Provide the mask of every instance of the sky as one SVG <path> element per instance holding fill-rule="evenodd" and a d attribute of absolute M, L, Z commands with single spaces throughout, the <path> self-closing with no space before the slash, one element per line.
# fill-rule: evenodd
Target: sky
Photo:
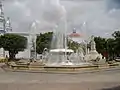
<path fill-rule="evenodd" d="M 52 31 L 55 29 L 56 25 L 62 17 L 67 17 L 67 31 L 68 33 L 72 32 L 73 28 L 76 28 L 77 32 L 84 33 L 87 35 L 92 35 L 105 37 L 109 37 L 114 31 L 119 29 L 120 27 L 120 0 L 4 0 L 3 2 L 4 6 L 4 10 L 5 14 L 6 17 L 10 17 L 12 22 L 13 32 L 28 32 L 30 29 L 31 23 L 34 21 L 36 21 L 37 25 L 37 30 L 34 32 L 38 33 L 43 32 Z"/>

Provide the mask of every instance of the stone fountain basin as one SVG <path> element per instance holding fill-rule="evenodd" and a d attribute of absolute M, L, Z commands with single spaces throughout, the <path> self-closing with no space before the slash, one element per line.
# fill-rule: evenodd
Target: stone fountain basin
<path fill-rule="evenodd" d="M 94 65 L 92 63 L 84 62 L 78 63 L 80 64 L 69 62 L 71 61 L 65 61 L 67 62 L 56 63 L 50 64 L 46 64 L 46 66 L 53 67 L 79 67 L 90 66 Z"/>
<path fill-rule="evenodd" d="M 57 67 L 45 66 L 44 69 L 44 71 L 58 71 L 56 72 L 63 71 L 72 71 L 70 72 L 75 71 L 89 70 L 92 70 L 98 68 L 98 66 L 83 66 L 85 67 L 77 66 L 62 66 L 58 67 L 57 65 Z"/>
<path fill-rule="evenodd" d="M 89 69 L 93 69 L 98 68 L 98 65 L 86 64 L 88 63 L 84 64 L 86 63 L 80 63 L 82 64 L 74 65 L 48 65 L 44 66 L 44 70 L 49 71 L 73 71 L 78 70 Z"/>

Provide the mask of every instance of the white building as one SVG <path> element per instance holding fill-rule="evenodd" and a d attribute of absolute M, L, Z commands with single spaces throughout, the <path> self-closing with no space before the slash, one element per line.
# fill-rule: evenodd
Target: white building
<path fill-rule="evenodd" d="M 20 52 L 15 56 L 18 58 L 30 58 L 30 47 L 29 49 L 30 41 L 30 33 L 28 32 L 12 32 L 11 22 L 9 17 L 5 18 L 5 15 L 4 14 L 2 2 L 0 0 L 0 35 L 3 35 L 7 33 L 12 34 L 16 34 L 27 37 L 28 41 L 28 46 L 27 50 L 26 48 L 24 52 Z M 5 56 L 10 54 L 8 54 L 9 52 L 8 51 L 4 51 L 4 49 L 2 48 L 0 48 L 0 57 L 5 57 Z M 37 36 L 37 34 L 34 35 Z"/>
<path fill-rule="evenodd" d="M 0 35 L 3 35 L 7 32 L 12 31 L 10 20 L 10 18 L 8 16 L 7 19 L 4 17 L 3 6 L 0 0 Z M 0 57 L 5 57 L 5 52 L 3 48 L 1 48 L 0 51 Z"/>

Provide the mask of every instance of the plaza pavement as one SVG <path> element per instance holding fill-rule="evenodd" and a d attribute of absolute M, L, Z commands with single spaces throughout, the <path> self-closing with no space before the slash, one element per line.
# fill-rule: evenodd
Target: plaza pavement
<path fill-rule="evenodd" d="M 120 90 L 120 68 L 117 68 L 113 70 L 103 71 L 92 73 L 82 73 L 70 74 L 46 73 L 35 73 L 17 72 L 7 72 L 1 69 L 0 70 L 0 90 L 102 90 Z M 115 88 L 112 87 L 118 87 L 118 89 L 115 89 Z M 107 87 L 108 89 L 106 89 Z M 110 88 L 114 88 L 111 89 Z"/>

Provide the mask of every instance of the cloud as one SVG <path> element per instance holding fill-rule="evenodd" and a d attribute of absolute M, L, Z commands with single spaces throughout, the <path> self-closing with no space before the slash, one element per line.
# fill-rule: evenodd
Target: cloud
<path fill-rule="evenodd" d="M 43 17 L 44 19 L 45 20 L 49 22 L 51 21 L 52 22 L 56 22 L 60 20 L 61 18 L 65 16 L 66 12 L 66 9 L 65 11 L 64 6 L 60 5 L 56 3 L 57 4 L 50 4 L 46 7 L 47 4 L 44 5 Z"/>
<path fill-rule="evenodd" d="M 108 7 L 106 8 L 111 9 L 120 9 L 120 0 L 107 0 L 107 3 Z"/>
<path fill-rule="evenodd" d="M 28 31 L 30 26 L 29 26 L 32 22 L 32 21 L 36 20 L 40 22 L 37 33 L 38 32 L 52 31 L 55 26 L 55 25 L 60 19 L 62 17 L 67 13 L 67 19 L 68 25 L 67 24 L 68 29 L 68 32 L 71 32 L 74 27 L 79 31 L 77 32 L 83 32 L 81 33 L 87 32 L 88 35 L 92 35 L 93 34 L 98 35 L 105 36 L 104 33 L 109 33 L 110 35 L 113 31 L 113 30 L 120 27 L 120 22 L 119 24 L 120 18 L 119 20 L 120 14 L 120 5 L 119 0 L 61 0 L 59 3 L 59 0 L 5 0 L 4 3 L 4 5 L 5 15 L 11 17 L 12 21 L 13 31 L 23 32 Z M 86 22 L 86 25 L 83 26 L 83 23 Z"/>

